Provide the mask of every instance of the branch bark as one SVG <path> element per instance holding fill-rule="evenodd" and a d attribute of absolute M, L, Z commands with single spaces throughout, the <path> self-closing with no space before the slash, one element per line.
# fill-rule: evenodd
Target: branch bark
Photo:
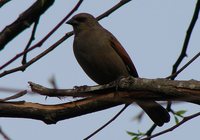
<path fill-rule="evenodd" d="M 11 0 L 1 0 L 0 3 L 0 8 L 2 8 L 2 6 L 3 6 L 8 2 Z"/>
<path fill-rule="evenodd" d="M 20 102 L 4 102 L 0 103 L 0 117 L 5 117 L 26 118 L 40 120 L 48 124 L 56 123 L 58 121 L 75 117 L 102 110 L 119 105 L 126 103 L 131 103 L 137 100 L 150 100 L 165 101 L 170 100 L 192 102 L 190 103 L 200 104 L 200 81 L 191 80 L 187 81 L 174 81 L 163 79 L 146 79 L 129 77 L 127 78 L 123 78 L 116 82 L 110 84 L 88 87 L 86 86 L 78 88 L 65 90 L 53 89 L 46 88 L 36 84 L 30 83 L 32 90 L 37 92 L 42 95 L 54 96 L 56 97 L 61 96 L 86 97 L 84 94 L 88 94 L 87 95 L 87 98 L 63 104 L 49 105 L 19 101 Z"/>
<path fill-rule="evenodd" d="M 20 15 L 18 19 L 14 22 L 8 26 L 4 28 L 2 32 L 0 32 L 0 50 L 4 48 L 6 44 L 14 38 L 20 33 L 27 28 L 31 26 L 31 24 L 37 20 L 54 2 L 54 0 L 37 0 L 33 5 Z"/>
<path fill-rule="evenodd" d="M 42 95 L 53 97 L 62 96 L 83 97 L 98 96 L 96 95 L 108 94 L 113 92 L 117 92 L 117 97 L 114 98 L 120 98 L 119 100 L 124 99 L 122 98 L 127 98 L 126 102 L 129 98 L 131 102 L 135 100 L 149 100 L 166 101 L 170 100 L 181 101 L 186 101 L 195 103 L 199 104 L 200 94 L 200 82 L 195 80 L 184 81 L 180 81 L 176 80 L 176 81 L 164 79 L 148 79 L 142 78 L 126 77 L 128 78 L 123 78 L 120 80 L 116 82 L 110 84 L 93 86 L 84 86 L 79 88 L 71 89 L 52 89 L 41 86 L 41 85 L 30 82 L 29 83 L 33 92 L 36 92 Z"/>

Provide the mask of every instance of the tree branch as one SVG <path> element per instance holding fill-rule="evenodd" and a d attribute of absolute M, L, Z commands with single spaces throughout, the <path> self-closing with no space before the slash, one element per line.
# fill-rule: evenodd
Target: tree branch
<path fill-rule="evenodd" d="M 66 20 L 74 13 L 81 4 L 83 0 L 79 0 L 79 1 L 71 11 L 55 26 L 57 27 L 55 27 L 42 39 L 37 43 L 29 48 L 30 49 L 25 50 L 22 52 L 18 54 L 7 62 L 1 66 L 0 65 L 0 70 L 4 68 L 16 60 L 20 57 L 29 52 L 33 50 L 38 47 L 39 47 L 54 33 L 65 21 Z M 51 46 L 54 46 L 56 44 L 65 37 L 65 36 L 63 37 L 58 41 L 54 44 Z M 72 34 L 69 36 L 73 35 L 73 34 L 69 32 L 69 33 L 66 34 Z M 14 72 L 17 70 L 9 70 Z M 24 65 L 20 66 L 23 67 L 23 66 Z M 37 20 L 36 18 L 35 20 Z M 16 67 L 15 69 L 17 69 Z"/>
<path fill-rule="evenodd" d="M 28 50 L 28 49 L 33 41 L 35 40 L 35 35 L 38 25 L 39 21 L 39 17 L 34 23 L 34 24 L 30 38 L 24 50 L 24 51 Z M 24 55 L 22 59 L 22 64 L 25 64 L 27 61 L 27 53 L 24 53 Z"/>
<path fill-rule="evenodd" d="M 172 131 L 183 124 L 192 119 L 196 117 L 200 116 L 200 112 L 194 114 L 183 118 L 183 120 L 179 122 L 179 123 L 165 130 L 160 132 L 148 137 L 141 139 L 142 140 L 149 140 L 150 139 L 161 135 Z"/>
<path fill-rule="evenodd" d="M 106 109 L 114 106 L 121 105 L 118 103 L 112 103 L 108 101 L 104 101 L 99 99 L 93 98 L 86 98 L 88 99 L 84 99 L 68 103 L 53 105 L 45 105 L 36 103 L 24 102 L 6 102 L 0 103 L 0 117 L 24 118 L 34 119 L 36 120 L 40 120 L 48 124 L 54 124 L 59 121 L 62 120 L 71 118 L 87 114 L 89 113 L 98 111 Z"/>
<path fill-rule="evenodd" d="M 38 18 L 39 17 L 54 3 L 54 0 L 37 0 L 33 5 L 20 15 L 18 19 L 14 22 L 8 26 L 4 28 L 2 32 L 0 32 L 0 50 L 2 50 L 9 41 L 10 41 L 14 38 L 20 33 L 27 28 L 30 27 L 33 22 L 35 22 Z"/>
<path fill-rule="evenodd" d="M 196 7 L 194 12 L 193 17 L 189 26 L 187 30 L 187 31 L 183 45 L 181 53 L 179 57 L 173 66 L 172 74 L 175 73 L 176 73 L 177 69 L 181 62 L 182 62 L 183 58 L 187 56 L 186 53 L 186 52 L 189 42 L 193 29 L 198 18 L 198 16 L 200 9 L 200 0 L 198 0 L 196 4 Z M 175 77 L 178 75 L 173 75 L 175 76 L 171 77 L 172 80 L 176 78 Z"/>
<path fill-rule="evenodd" d="M 168 79 L 173 79 L 186 68 L 191 64 L 200 56 L 200 52 L 198 52 L 194 57 L 183 66 L 177 71 L 174 73 L 167 77 L 165 78 Z"/>
<path fill-rule="evenodd" d="M 150 79 L 140 78 L 128 77 L 126 78 L 122 78 L 119 82 L 103 85 L 91 86 L 86 86 L 74 89 L 54 89 L 46 88 L 40 85 L 29 82 L 30 85 L 33 92 L 37 92 L 41 95 L 53 97 L 62 96 L 83 97 L 99 96 L 100 95 L 104 94 L 108 95 L 108 94 L 113 92 L 117 92 L 117 97 L 114 98 L 120 98 L 120 100 L 127 97 L 126 101 L 130 100 L 131 103 L 135 100 L 154 100 L 161 101 L 161 100 L 165 101 L 169 100 L 180 101 L 186 101 L 198 104 L 200 103 L 200 82 L 198 81 L 193 80 L 185 81 L 177 81 L 179 80 L 174 81 L 165 79 Z"/>
<path fill-rule="evenodd" d="M 83 87 L 75 89 L 69 89 L 70 92 L 67 92 L 68 96 L 77 97 L 84 97 L 83 94 L 88 94 L 89 97 L 68 103 L 52 105 L 46 105 L 21 101 L 17 102 L 0 102 L 0 117 L 5 117 L 26 118 L 40 120 L 48 124 L 56 123 L 58 121 L 75 117 L 102 110 L 119 105 L 127 103 L 131 103 L 137 100 L 150 100 L 165 101 L 169 100 L 178 101 L 184 101 L 194 103 L 200 105 L 200 82 L 195 80 L 185 81 L 174 81 L 163 79 L 158 79 L 154 80 L 150 79 L 143 79 L 128 77 L 120 80 L 114 88 L 108 88 L 110 84 L 97 86 L 83 88 Z M 54 92 L 53 96 L 66 96 L 64 93 L 61 94 L 59 89 L 48 89 L 50 92 L 50 94 L 41 91 L 46 89 L 36 90 L 42 95 L 50 95 Z M 30 83 L 32 89 L 35 89 L 34 84 Z M 110 87 L 114 87 L 113 82 Z M 103 88 L 105 85 L 105 91 Z"/>
<path fill-rule="evenodd" d="M 88 140 L 89 139 L 99 132 L 107 126 L 117 118 L 129 105 L 125 105 L 117 114 L 106 123 L 95 131 L 91 134 L 82 140 Z"/>
<path fill-rule="evenodd" d="M 0 8 L 6 4 L 8 2 L 12 0 L 0 0 Z"/>
<path fill-rule="evenodd" d="M 100 20 L 108 16 L 115 11 L 127 3 L 131 1 L 132 0 L 121 0 L 121 1 L 111 8 L 102 14 L 97 17 L 98 20 Z"/>
<path fill-rule="evenodd" d="M 0 136 L 1 134 L 4 139 L 5 140 L 11 140 L 8 136 L 7 134 L 6 136 L 6 134 L 1 128 L 0 126 Z"/>
<path fill-rule="evenodd" d="M 23 71 L 28 67 L 40 59 L 53 50 L 60 44 L 70 36 L 71 36 L 69 31 L 69 34 L 67 34 L 64 36 L 54 44 L 44 51 L 35 57 L 31 59 L 31 60 L 24 64 L 18 67 L 8 70 L 4 71 L 5 72 L 0 73 L 0 77 L 2 77 L 9 74 L 19 71 Z M 30 47 L 28 50 L 31 49 Z"/>

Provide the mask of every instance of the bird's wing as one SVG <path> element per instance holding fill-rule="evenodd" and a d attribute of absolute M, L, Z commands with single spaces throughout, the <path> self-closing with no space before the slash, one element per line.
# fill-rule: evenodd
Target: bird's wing
<path fill-rule="evenodd" d="M 113 48 L 119 55 L 122 59 L 123 61 L 126 65 L 128 70 L 133 77 L 138 77 L 138 74 L 134 65 L 131 59 L 126 51 L 122 46 L 118 40 L 110 33 L 111 34 L 110 37 L 111 35 L 110 39 L 111 45 Z"/>

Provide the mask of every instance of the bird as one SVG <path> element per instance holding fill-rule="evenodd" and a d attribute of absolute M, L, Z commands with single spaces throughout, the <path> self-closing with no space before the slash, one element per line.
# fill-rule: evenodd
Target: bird
<path fill-rule="evenodd" d="M 67 24 L 72 25 L 74 33 L 73 51 L 76 58 L 79 64 L 88 76 L 94 81 L 98 84 L 107 84 L 114 81 L 118 80 L 122 77 L 126 77 L 131 76 L 138 78 L 139 76 L 135 67 L 130 57 L 126 51 L 121 44 L 114 35 L 103 27 L 94 16 L 88 13 L 79 13 L 71 18 L 71 19 L 67 21 Z M 170 122 L 170 116 L 166 109 L 156 102 L 154 101 L 135 101 L 147 114 L 151 119 L 157 126 L 161 126 L 165 123 Z"/>

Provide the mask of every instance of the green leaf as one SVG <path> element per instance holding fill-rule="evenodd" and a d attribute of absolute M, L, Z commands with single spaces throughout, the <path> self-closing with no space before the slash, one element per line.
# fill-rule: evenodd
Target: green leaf
<path fill-rule="evenodd" d="M 186 113 L 186 110 L 181 110 L 174 113 L 177 114 L 175 115 L 182 117 L 184 116 L 182 115 Z"/>
<path fill-rule="evenodd" d="M 142 136 L 146 134 L 138 130 L 138 135 Z"/>
<path fill-rule="evenodd" d="M 178 117 L 174 116 L 174 118 L 177 125 L 179 122 L 179 121 Z"/>
<path fill-rule="evenodd" d="M 134 132 L 127 131 L 127 135 L 128 134 L 131 136 L 138 136 L 138 133 L 134 133 Z"/>
<path fill-rule="evenodd" d="M 134 138 L 131 139 L 133 140 L 139 140 L 139 138 L 138 137 L 134 137 Z"/>

